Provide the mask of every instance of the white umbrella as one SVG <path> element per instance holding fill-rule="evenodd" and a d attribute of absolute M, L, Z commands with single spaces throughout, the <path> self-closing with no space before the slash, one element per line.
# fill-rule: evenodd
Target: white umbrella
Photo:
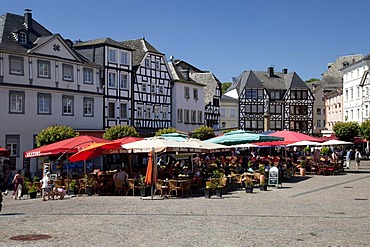
<path fill-rule="evenodd" d="M 156 153 L 166 152 L 189 153 L 204 152 L 206 149 L 184 142 L 178 142 L 159 137 L 155 137 L 151 138 L 147 138 L 143 140 L 122 145 L 122 149 L 127 149 L 131 153 L 146 153 L 150 152 L 153 148 Z"/>
<path fill-rule="evenodd" d="M 233 147 L 228 146 L 216 143 L 214 143 L 202 141 L 198 139 L 191 138 L 186 141 L 182 141 L 188 145 L 191 145 L 196 147 L 197 148 L 205 149 L 207 151 L 211 153 L 214 152 L 221 152 L 232 151 Z"/>
<path fill-rule="evenodd" d="M 328 145 L 326 146 L 335 145 L 346 145 L 353 144 L 353 142 L 350 142 L 338 140 L 331 140 L 321 143 L 317 144 L 321 146 Z"/>
<path fill-rule="evenodd" d="M 244 143 L 246 144 L 241 144 L 233 145 L 230 147 L 237 148 L 249 148 L 254 147 L 258 147 L 260 146 L 250 143 Z"/>
<path fill-rule="evenodd" d="M 318 142 L 308 141 L 300 141 L 298 142 L 292 143 L 287 145 L 288 147 L 293 146 L 314 146 L 322 144 Z"/>

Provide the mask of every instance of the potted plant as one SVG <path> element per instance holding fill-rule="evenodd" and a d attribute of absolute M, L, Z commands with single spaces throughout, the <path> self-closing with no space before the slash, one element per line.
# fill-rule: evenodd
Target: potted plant
<path fill-rule="evenodd" d="M 212 175 L 211 182 L 211 186 L 215 191 L 216 197 L 222 197 L 222 191 L 224 187 L 224 183 L 223 180 L 224 174 L 218 170 L 214 170 Z"/>
<path fill-rule="evenodd" d="M 38 187 L 37 186 L 34 182 L 29 182 L 29 187 L 26 189 L 28 189 L 28 193 L 30 197 L 30 199 L 35 199 L 37 196 Z"/>
<path fill-rule="evenodd" d="M 211 198 L 212 193 L 211 182 L 206 182 L 206 186 L 204 190 L 205 198 L 209 199 L 210 198 Z"/>
<path fill-rule="evenodd" d="M 69 191 L 73 191 L 74 194 L 78 194 L 78 191 L 75 190 L 76 188 L 77 181 L 74 179 L 75 180 L 71 180 L 71 182 L 69 184 Z"/>
<path fill-rule="evenodd" d="M 145 182 L 145 178 L 147 178 L 143 175 L 140 175 L 138 180 L 138 184 L 140 192 L 141 197 L 146 197 L 148 195 L 147 190 L 147 186 Z"/>
<path fill-rule="evenodd" d="M 300 174 L 301 176 L 305 176 L 306 174 L 306 161 L 304 160 L 303 159 L 300 163 L 299 167 L 300 169 Z"/>
<path fill-rule="evenodd" d="M 260 186 L 260 190 L 263 191 L 267 191 L 267 185 L 265 177 L 265 167 L 264 165 L 260 165 L 259 168 L 260 176 L 260 180 L 259 182 Z"/>
<path fill-rule="evenodd" d="M 90 176 L 86 174 L 84 177 L 84 180 L 86 188 L 86 192 L 88 196 L 92 196 L 93 192 L 93 189 L 96 185 L 96 179 L 92 176 Z"/>
<path fill-rule="evenodd" d="M 248 177 L 245 177 L 245 181 L 244 179 L 245 185 L 246 193 L 253 193 L 253 189 L 254 185 L 252 178 Z"/>

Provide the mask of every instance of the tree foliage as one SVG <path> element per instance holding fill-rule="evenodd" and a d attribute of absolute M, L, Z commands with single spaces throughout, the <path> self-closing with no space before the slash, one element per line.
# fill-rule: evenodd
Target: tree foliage
<path fill-rule="evenodd" d="M 155 136 L 159 136 L 163 134 L 176 133 L 177 133 L 177 129 L 172 127 L 168 127 L 170 128 L 164 128 L 157 131 L 156 130 Z"/>
<path fill-rule="evenodd" d="M 316 78 L 312 78 L 310 79 L 309 79 L 304 82 L 309 83 L 310 83 L 318 81 L 320 81 L 320 80 Z"/>
<path fill-rule="evenodd" d="M 114 140 L 130 136 L 133 137 L 138 137 L 139 135 L 139 134 L 133 126 L 125 125 L 115 125 L 117 126 L 113 126 L 106 130 L 104 134 L 103 133 L 103 138 L 107 140 Z"/>
<path fill-rule="evenodd" d="M 211 127 L 203 126 L 194 130 L 191 134 L 191 138 L 195 138 L 197 139 L 204 140 L 209 139 L 215 137 L 215 135 L 214 131 Z"/>
<path fill-rule="evenodd" d="M 224 82 L 226 83 L 222 83 L 221 88 L 221 92 L 223 95 L 226 91 L 232 84 L 231 82 Z"/>
<path fill-rule="evenodd" d="M 370 120 L 368 120 L 363 122 L 362 122 L 360 126 L 360 130 L 361 134 L 362 137 L 368 140 L 370 140 Z"/>
<path fill-rule="evenodd" d="M 333 130 L 334 131 L 336 138 L 337 136 L 340 140 L 347 141 L 353 141 L 356 136 L 360 133 L 360 127 L 358 123 L 356 122 L 338 122 L 334 125 Z"/>
<path fill-rule="evenodd" d="M 56 125 L 54 126 L 50 126 L 47 128 L 40 131 L 36 137 L 36 143 L 37 147 L 43 146 L 46 145 L 60 141 L 78 136 L 80 134 L 74 130 L 70 127 L 68 126 Z"/>

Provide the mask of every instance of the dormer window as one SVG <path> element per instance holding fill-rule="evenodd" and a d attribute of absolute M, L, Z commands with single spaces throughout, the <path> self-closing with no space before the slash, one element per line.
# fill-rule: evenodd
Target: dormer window
<path fill-rule="evenodd" d="M 22 44 L 26 44 L 27 42 L 27 37 L 25 32 L 20 32 L 18 35 L 18 42 Z"/>

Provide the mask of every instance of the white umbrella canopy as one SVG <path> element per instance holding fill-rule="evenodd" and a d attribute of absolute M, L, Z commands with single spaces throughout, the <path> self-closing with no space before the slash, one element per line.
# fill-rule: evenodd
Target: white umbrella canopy
<path fill-rule="evenodd" d="M 189 143 L 185 142 L 180 142 L 169 140 L 159 137 L 155 137 L 151 138 L 147 138 L 143 140 L 122 145 L 122 148 L 128 150 L 129 153 L 146 153 L 150 152 L 153 148 L 156 153 L 168 152 L 189 153 L 204 152 L 205 149 Z"/>
<path fill-rule="evenodd" d="M 300 141 L 298 142 L 292 143 L 287 145 L 288 147 L 293 146 L 316 146 L 322 144 L 318 142 L 308 141 Z"/>
<path fill-rule="evenodd" d="M 241 144 L 233 145 L 230 147 L 237 148 L 249 148 L 254 147 L 258 147 L 260 146 L 250 143 L 244 143 L 246 144 Z"/>
<path fill-rule="evenodd" d="M 350 142 L 338 140 L 330 140 L 322 143 L 320 143 L 317 145 L 323 146 L 338 145 L 346 145 L 353 144 L 353 142 Z"/>
<path fill-rule="evenodd" d="M 200 139 L 191 138 L 186 141 L 183 141 L 183 142 L 188 144 L 189 145 L 193 145 L 197 148 L 206 149 L 206 152 L 212 153 L 213 152 L 221 152 L 232 151 L 233 147 L 228 146 L 216 143 L 207 142 L 199 140 Z"/>

